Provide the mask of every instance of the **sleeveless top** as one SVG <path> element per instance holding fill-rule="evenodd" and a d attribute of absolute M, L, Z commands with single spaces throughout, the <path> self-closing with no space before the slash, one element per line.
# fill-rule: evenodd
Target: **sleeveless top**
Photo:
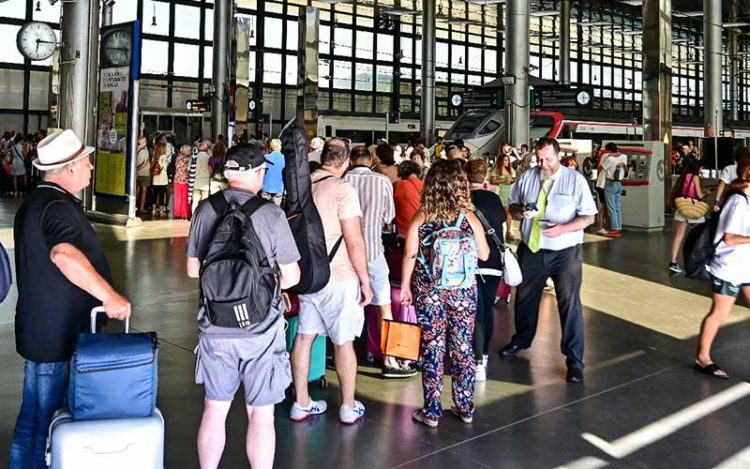
<path fill-rule="evenodd" d="M 681 190 L 681 196 L 693 199 L 698 199 L 697 191 L 693 183 L 693 179 L 694 175 L 689 173 L 686 177 Z"/>

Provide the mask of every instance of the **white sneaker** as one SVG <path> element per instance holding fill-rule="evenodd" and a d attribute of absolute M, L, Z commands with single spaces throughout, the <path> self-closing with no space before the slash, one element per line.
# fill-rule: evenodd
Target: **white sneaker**
<path fill-rule="evenodd" d="M 609 233 L 609 231 L 603 228 L 599 228 L 601 229 L 597 230 L 597 234 L 604 236 L 608 235 Z"/>
<path fill-rule="evenodd" d="M 480 363 L 476 365 L 475 372 L 475 381 L 478 382 L 483 382 L 487 380 L 486 371 L 486 366 L 482 363 Z"/>
<path fill-rule="evenodd" d="M 302 407 L 299 403 L 295 401 L 291 409 L 290 415 L 290 419 L 296 422 L 300 422 L 305 420 L 312 415 L 318 415 L 324 413 L 327 409 L 327 405 L 326 401 L 322 400 L 317 401 L 310 399 L 310 402 L 307 407 Z"/>
<path fill-rule="evenodd" d="M 483 355 L 482 362 L 482 364 L 486 367 L 488 363 L 489 355 Z"/>
<path fill-rule="evenodd" d="M 353 424 L 363 417 L 365 413 L 365 408 L 363 404 L 359 401 L 355 401 L 355 405 L 353 408 L 346 405 L 341 406 L 339 414 L 340 422 L 344 424 Z"/>

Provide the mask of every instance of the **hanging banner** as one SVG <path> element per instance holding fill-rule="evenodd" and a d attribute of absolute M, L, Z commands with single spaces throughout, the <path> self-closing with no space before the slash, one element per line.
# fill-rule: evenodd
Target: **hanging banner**
<path fill-rule="evenodd" d="M 133 96 L 134 82 L 138 78 L 139 64 L 140 39 L 139 22 L 102 27 L 101 32 L 97 140 L 97 153 L 95 161 L 95 173 L 94 186 L 96 195 L 121 197 L 125 199 L 132 195 L 132 186 L 131 161 L 135 158 L 134 137 L 138 130 L 133 124 L 138 111 L 138 106 Z"/>

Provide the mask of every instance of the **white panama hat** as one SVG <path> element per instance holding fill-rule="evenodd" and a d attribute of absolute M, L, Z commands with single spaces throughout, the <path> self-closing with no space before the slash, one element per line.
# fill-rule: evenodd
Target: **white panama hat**
<path fill-rule="evenodd" d="M 33 165 L 43 171 L 59 168 L 76 161 L 92 153 L 95 149 L 94 147 L 84 146 L 72 130 L 67 129 L 52 134 L 43 139 L 37 146 L 37 151 L 38 157 L 33 160 Z"/>

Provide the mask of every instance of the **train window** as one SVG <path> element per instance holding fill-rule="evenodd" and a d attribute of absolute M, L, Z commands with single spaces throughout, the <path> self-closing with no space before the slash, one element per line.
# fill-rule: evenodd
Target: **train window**
<path fill-rule="evenodd" d="M 481 124 L 491 113 L 487 111 L 469 111 L 462 115 L 456 122 L 446 136 L 448 140 L 464 138 L 473 135 Z"/>
<path fill-rule="evenodd" d="M 481 135 L 485 135 L 493 132 L 497 130 L 501 125 L 501 124 L 493 120 L 490 120 L 479 133 Z"/>
<path fill-rule="evenodd" d="M 554 126 L 554 119 L 552 116 L 542 115 L 536 115 L 531 119 L 530 124 L 530 131 L 529 136 L 532 140 L 547 136 L 552 130 Z"/>

